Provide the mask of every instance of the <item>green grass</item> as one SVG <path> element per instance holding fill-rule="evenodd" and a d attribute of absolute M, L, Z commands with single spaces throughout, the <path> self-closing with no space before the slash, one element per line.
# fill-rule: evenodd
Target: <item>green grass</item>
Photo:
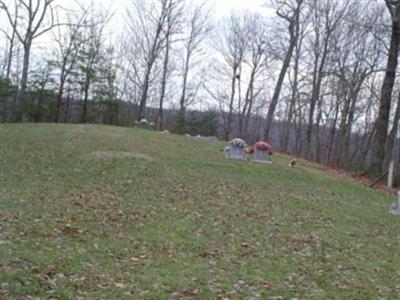
<path fill-rule="evenodd" d="M 187 140 L 183 137 L 127 128 L 87 125 L 8 124 L 0 126 L 0 299 L 293 299 L 395 299 L 400 297 L 400 218 L 390 215 L 387 208 L 394 198 L 330 174 L 304 163 L 293 169 L 287 168 L 289 157 L 276 155 L 272 165 L 226 160 L 220 151 L 225 143 L 209 144 Z"/>

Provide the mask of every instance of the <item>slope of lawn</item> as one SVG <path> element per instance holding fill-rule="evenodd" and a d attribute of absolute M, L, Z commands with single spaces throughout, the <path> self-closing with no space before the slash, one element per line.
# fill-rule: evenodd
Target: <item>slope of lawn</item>
<path fill-rule="evenodd" d="M 221 153 L 224 143 L 209 144 L 188 140 L 181 136 L 163 134 L 137 129 L 107 126 L 83 125 L 9 124 L 0 126 L 0 299 L 295 299 L 400 299 L 400 218 L 390 215 L 387 208 L 395 198 L 302 164 L 293 169 L 287 168 L 289 157 L 275 155 L 273 165 L 226 160 Z"/>

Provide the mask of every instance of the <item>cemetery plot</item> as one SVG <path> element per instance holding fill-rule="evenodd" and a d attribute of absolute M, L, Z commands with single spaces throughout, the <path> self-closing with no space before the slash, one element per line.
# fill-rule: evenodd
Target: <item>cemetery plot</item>
<path fill-rule="evenodd" d="M 152 131 L 111 126 L 28 124 L 7 124 L 0 127 L 0 299 L 296 299 L 400 299 L 399 216 L 388 214 L 388 207 L 394 197 L 331 174 L 310 163 L 302 162 L 294 168 L 288 168 L 290 157 L 274 153 L 274 163 L 266 168 L 264 164 L 245 163 L 223 158 L 220 151 L 224 143 L 195 143 L 182 136 L 158 134 Z"/>

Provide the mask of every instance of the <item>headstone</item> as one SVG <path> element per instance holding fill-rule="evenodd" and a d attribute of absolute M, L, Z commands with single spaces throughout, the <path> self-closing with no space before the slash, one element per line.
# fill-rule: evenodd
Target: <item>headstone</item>
<path fill-rule="evenodd" d="M 238 160 L 242 160 L 245 159 L 246 153 L 244 149 L 244 148 L 236 146 L 230 145 L 229 148 L 229 158 Z"/>
<path fill-rule="evenodd" d="M 272 160 L 268 153 L 268 150 L 260 150 L 256 148 L 254 153 L 253 156 L 252 161 L 264 163 L 272 163 Z"/>
<path fill-rule="evenodd" d="M 260 141 L 256 143 L 254 149 L 255 149 L 254 153 L 252 157 L 252 161 L 256 162 L 267 163 L 272 163 L 271 154 L 272 156 L 272 151 L 271 146 L 267 143 L 263 141 Z"/>
<path fill-rule="evenodd" d="M 203 136 L 199 135 L 195 136 L 191 136 L 191 135 L 186 133 L 185 136 L 186 137 L 193 140 L 204 142 L 217 142 L 218 140 L 218 138 L 214 136 Z"/>
<path fill-rule="evenodd" d="M 398 192 L 397 197 L 397 202 L 391 205 L 390 205 L 389 209 L 389 213 L 393 214 L 394 215 L 400 215 L 400 192 Z"/>
<path fill-rule="evenodd" d="M 232 159 L 241 160 L 245 159 L 246 155 L 245 146 L 246 148 L 246 142 L 243 140 L 239 138 L 234 138 L 236 139 L 232 139 L 229 143 L 228 150 L 225 150 L 225 157 Z"/>
<path fill-rule="evenodd" d="M 214 136 L 197 136 L 195 139 L 199 141 L 206 142 L 216 142 L 219 140 Z"/>
<path fill-rule="evenodd" d="M 143 129 L 147 129 L 149 130 L 154 129 L 154 125 L 153 123 L 149 123 L 146 119 L 143 119 L 139 121 L 136 125 L 137 128 Z"/>

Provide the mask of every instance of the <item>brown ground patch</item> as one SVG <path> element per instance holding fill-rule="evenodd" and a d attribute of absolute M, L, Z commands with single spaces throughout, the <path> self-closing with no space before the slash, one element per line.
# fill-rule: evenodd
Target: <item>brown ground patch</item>
<path fill-rule="evenodd" d="M 114 151 L 95 151 L 90 153 L 89 152 L 88 157 L 89 159 L 102 160 L 124 159 L 130 158 L 141 159 L 149 161 L 155 160 L 150 156 L 145 154 L 134 152 Z"/>

